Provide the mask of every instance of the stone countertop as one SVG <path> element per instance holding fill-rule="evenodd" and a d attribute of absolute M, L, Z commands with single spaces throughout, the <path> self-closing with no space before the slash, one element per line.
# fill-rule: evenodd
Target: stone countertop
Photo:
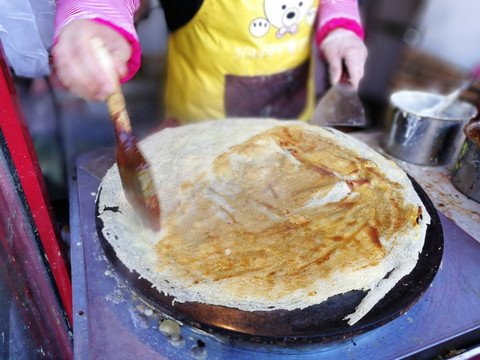
<path fill-rule="evenodd" d="M 449 164 L 445 166 L 427 166 L 417 165 L 397 159 L 383 150 L 380 144 L 380 140 L 382 135 L 382 131 L 362 131 L 349 134 L 364 142 L 380 153 L 393 161 L 402 168 L 418 182 L 428 195 L 438 210 L 475 239 L 480 242 L 480 203 L 469 198 L 455 188 L 451 181 L 450 175 L 455 159 Z"/>

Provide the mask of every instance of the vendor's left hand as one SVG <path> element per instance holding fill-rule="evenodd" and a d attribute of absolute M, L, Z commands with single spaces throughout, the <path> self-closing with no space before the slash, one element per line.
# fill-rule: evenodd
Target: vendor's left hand
<path fill-rule="evenodd" d="M 329 33 L 322 43 L 320 49 L 327 61 L 329 66 L 330 81 L 333 85 L 340 80 L 342 73 L 342 61 L 344 62 L 349 74 L 350 81 L 355 88 L 358 88 L 358 85 L 364 74 L 364 66 L 367 55 L 367 49 L 363 41 L 354 32 L 341 28 L 339 28 Z"/>

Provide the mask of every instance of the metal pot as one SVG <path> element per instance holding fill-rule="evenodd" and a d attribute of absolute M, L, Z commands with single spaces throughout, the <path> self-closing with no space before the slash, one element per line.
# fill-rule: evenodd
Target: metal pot
<path fill-rule="evenodd" d="M 465 131 L 466 138 L 460 152 L 452 173 L 452 182 L 460 191 L 474 200 L 480 203 L 480 122 L 474 122 L 466 126 Z"/>
<path fill-rule="evenodd" d="M 400 91 L 392 95 L 390 99 L 391 107 L 391 115 L 388 120 L 385 136 L 382 143 L 384 149 L 392 155 L 402 160 L 421 165 L 443 165 L 449 162 L 457 152 L 463 135 L 462 131 L 467 122 L 475 116 L 477 112 L 475 106 L 463 101 L 456 101 L 438 117 L 426 115 L 426 110 L 431 108 L 444 97 L 439 95 L 415 91 Z"/>

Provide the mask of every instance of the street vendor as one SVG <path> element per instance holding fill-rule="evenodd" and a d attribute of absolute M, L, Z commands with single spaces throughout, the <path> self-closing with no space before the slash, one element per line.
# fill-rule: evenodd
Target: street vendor
<path fill-rule="evenodd" d="M 357 0 L 264 0 L 235 2 L 208 0 L 182 1 L 161 0 L 169 32 L 165 109 L 165 118 L 181 124 L 232 117 L 267 117 L 309 120 L 313 113 L 315 98 L 314 68 L 311 54 L 314 44 L 328 64 L 330 83 L 334 84 L 339 81 L 344 63 L 352 83 L 357 88 L 362 76 L 367 52 L 363 39 Z M 101 37 L 112 57 L 119 77 L 123 83 L 132 78 L 140 66 L 141 49 L 134 24 L 134 15 L 142 0 L 58 0 L 55 21 L 55 44 L 52 51 L 59 79 L 70 91 L 88 100 L 102 101 L 113 91 L 114 85 L 94 56 L 90 41 L 95 37 Z"/>

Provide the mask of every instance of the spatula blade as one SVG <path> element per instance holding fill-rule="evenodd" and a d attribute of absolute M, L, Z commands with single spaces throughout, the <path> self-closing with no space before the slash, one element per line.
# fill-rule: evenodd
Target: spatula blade
<path fill-rule="evenodd" d="M 312 118 L 311 123 L 315 125 L 326 126 L 338 126 L 359 127 L 366 126 L 367 122 L 362 104 L 358 96 L 357 90 L 348 82 L 341 81 L 331 87 L 318 103 Z"/>
<path fill-rule="evenodd" d="M 127 199 L 135 210 L 138 217 L 142 224 L 155 231 L 160 230 L 160 207 L 155 187 L 154 186 L 154 180 L 148 163 L 140 151 L 136 142 L 136 138 L 117 131 L 117 164 L 124 192 Z"/>
<path fill-rule="evenodd" d="M 127 199 L 135 210 L 137 216 L 143 225 L 147 226 L 154 231 L 160 230 L 160 207 L 150 167 L 147 161 L 139 148 L 137 139 L 133 133 L 130 123 L 130 119 L 126 110 L 125 100 L 119 86 L 115 91 L 107 100 L 107 105 L 114 124 L 117 146 L 116 157 L 117 155 L 117 164 L 124 192 Z"/>

